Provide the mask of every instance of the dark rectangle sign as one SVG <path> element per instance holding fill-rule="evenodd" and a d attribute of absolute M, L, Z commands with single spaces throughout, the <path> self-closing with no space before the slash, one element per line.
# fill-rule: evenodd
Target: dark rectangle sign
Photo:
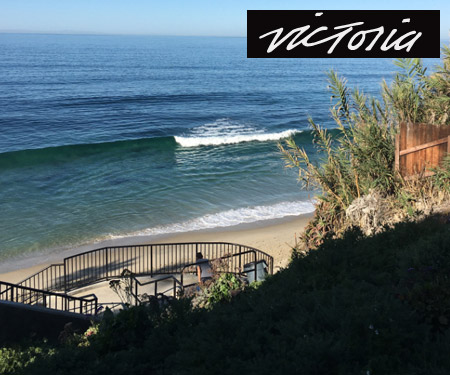
<path fill-rule="evenodd" d="M 373 57 L 425 57 L 440 58 L 440 10 L 381 10 L 367 11 L 321 10 L 317 11 L 289 10 L 247 10 L 247 58 L 303 58 L 322 57 L 339 58 L 350 57 L 354 58 Z"/>

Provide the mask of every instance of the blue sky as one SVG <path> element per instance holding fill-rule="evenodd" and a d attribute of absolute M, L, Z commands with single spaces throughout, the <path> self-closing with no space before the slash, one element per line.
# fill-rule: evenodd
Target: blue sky
<path fill-rule="evenodd" d="M 330 9 L 400 9 L 422 9 L 441 10 L 441 37 L 447 39 L 450 27 L 450 0 L 432 0 L 425 2 L 421 0 L 377 0 L 372 3 L 353 0 L 286 1 L 262 0 L 242 1 L 234 0 L 223 1 L 205 0 L 125 0 L 0 0 L 0 32 L 77 33 L 175 35 L 246 36 L 246 9 L 311 9 L 315 10 Z"/>

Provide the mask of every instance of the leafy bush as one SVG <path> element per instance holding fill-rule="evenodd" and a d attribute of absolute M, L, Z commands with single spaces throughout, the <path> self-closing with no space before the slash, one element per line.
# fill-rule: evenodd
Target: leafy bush
<path fill-rule="evenodd" d="M 433 177 L 433 182 L 437 189 L 442 190 L 443 190 L 450 193 L 450 155 L 448 155 L 444 157 L 443 161 L 442 166 L 438 167 L 432 169 L 435 173 Z"/>
<path fill-rule="evenodd" d="M 24 348 L 18 347 L 12 347 L 8 348 L 6 347 L 0 348 L 0 374 L 8 375 L 9 374 L 21 374 L 25 372 L 26 367 L 34 363 L 37 359 L 51 356 L 54 352 L 54 350 L 47 347 L 45 343 L 41 346 L 29 346 Z"/>
<path fill-rule="evenodd" d="M 336 100 L 331 112 L 340 132 L 339 136 L 334 138 L 311 119 L 309 120 L 320 157 L 319 164 L 313 163 L 304 149 L 300 149 L 291 138 L 284 144 L 279 143 L 279 148 L 285 159 L 286 167 L 299 169 L 299 178 L 304 187 L 313 186 L 321 190 L 321 194 L 317 196 L 316 216 L 306 229 L 302 238 L 308 247 L 317 247 L 327 235 L 335 236 L 342 234 L 345 229 L 345 211 L 354 200 L 376 188 L 384 194 L 390 194 L 396 191 L 398 180 L 394 170 L 394 148 L 395 128 L 387 123 L 387 114 L 379 102 L 373 98 L 367 98 L 356 89 L 351 95 L 346 85 L 346 80 L 340 77 L 333 71 L 328 74 L 332 98 Z M 380 125 L 379 121 L 385 121 L 386 125 Z"/>
<path fill-rule="evenodd" d="M 217 279 L 214 279 L 211 284 L 210 284 L 201 291 L 198 296 L 194 298 L 195 306 L 203 308 L 211 309 L 217 304 L 223 302 L 229 302 L 233 296 L 239 293 L 243 289 L 244 285 L 242 281 L 235 275 L 231 273 L 223 273 L 218 276 Z"/>
<path fill-rule="evenodd" d="M 188 301 L 176 301 L 167 308 L 158 305 L 133 307 L 115 316 L 106 316 L 95 335 L 90 340 L 90 346 L 60 345 L 53 356 L 44 356 L 25 367 L 28 374 L 153 374 L 226 374 L 245 373 L 360 374 L 444 374 L 450 373 L 450 329 L 450 297 L 448 279 L 450 272 L 450 232 L 446 217 L 436 217 L 417 223 L 400 223 L 395 228 L 371 237 L 364 237 L 358 229 L 348 230 L 339 240 L 327 240 L 316 250 L 300 256 L 287 268 L 268 279 L 256 289 L 247 288 L 229 302 L 216 304 L 211 310 L 200 309 L 192 310 Z"/>

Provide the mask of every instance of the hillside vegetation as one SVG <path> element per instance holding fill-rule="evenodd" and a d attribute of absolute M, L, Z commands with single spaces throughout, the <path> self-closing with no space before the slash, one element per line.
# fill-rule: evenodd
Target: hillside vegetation
<path fill-rule="evenodd" d="M 9 349 L 9 358 L 29 362 L 25 368 L 9 363 L 4 353 L 0 356 L 0 372 L 35 374 L 237 374 L 285 373 L 320 374 L 448 374 L 450 370 L 450 333 L 448 329 L 450 322 L 450 228 L 447 217 L 440 216 L 417 223 L 402 223 L 383 233 L 370 237 L 363 236 L 358 230 L 347 231 L 341 239 L 327 240 L 316 250 L 295 259 L 288 268 L 271 277 L 256 289 L 249 288 L 228 302 L 216 305 L 210 311 L 203 309 L 192 310 L 188 301 L 179 300 L 165 309 L 157 306 L 137 307 L 122 311 L 119 315 L 106 317 L 96 332 L 86 339 L 75 338 L 55 347 Z"/>
<path fill-rule="evenodd" d="M 334 138 L 323 128 L 310 119 L 314 140 L 321 163 L 313 163 L 307 152 L 296 145 L 293 138 L 279 145 L 287 167 L 297 169 L 300 182 L 307 187 L 311 185 L 321 191 L 317 198 L 315 217 L 301 237 L 305 249 L 317 247 L 326 236 L 337 238 L 349 227 L 359 225 L 366 234 L 378 233 L 386 226 L 406 219 L 417 218 L 450 201 L 449 179 L 450 175 L 450 160 L 446 160 L 442 168 L 437 168 L 434 178 L 405 181 L 394 168 L 395 148 L 395 137 L 400 122 L 425 123 L 436 125 L 450 125 L 450 48 L 444 46 L 442 63 L 432 75 L 427 75 L 421 59 L 400 59 L 395 62 L 400 69 L 390 86 L 383 82 L 381 100 L 367 96 L 357 89 L 351 90 L 346 86 L 346 80 L 333 71 L 328 73 L 329 88 L 332 93 L 333 104 L 330 111 L 340 133 Z"/>

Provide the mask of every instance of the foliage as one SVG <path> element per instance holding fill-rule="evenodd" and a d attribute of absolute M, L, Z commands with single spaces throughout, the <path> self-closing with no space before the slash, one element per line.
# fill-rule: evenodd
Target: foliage
<path fill-rule="evenodd" d="M 197 306 L 203 308 L 209 309 L 213 308 L 217 304 L 226 301 L 230 301 L 232 297 L 238 293 L 243 289 L 244 285 L 242 281 L 235 275 L 231 273 L 224 273 L 219 275 L 217 279 L 213 280 L 213 282 L 206 287 L 202 291 L 197 298 L 200 301 L 197 301 Z"/>
<path fill-rule="evenodd" d="M 399 122 L 425 122 L 437 124 L 450 124 L 450 47 L 443 47 L 443 64 L 434 75 L 428 77 L 420 59 L 398 59 L 395 63 L 401 70 L 395 77 L 390 88 L 384 81 L 381 101 L 367 96 L 357 89 L 350 91 L 346 84 L 346 79 L 338 76 L 333 70 L 328 73 L 328 80 L 333 102 L 330 111 L 339 131 L 339 136 L 333 137 L 322 127 L 309 119 L 319 158 L 317 163 L 313 162 L 307 152 L 296 145 L 294 140 L 290 139 L 278 145 L 287 167 L 298 169 L 299 181 L 306 187 L 312 186 L 319 189 L 315 216 L 306 229 L 304 234 L 301 238 L 306 247 L 317 247 L 327 236 L 336 237 L 341 236 L 349 224 L 346 220 L 345 212 L 354 200 L 369 193 L 373 190 L 385 196 L 393 196 L 398 198 L 398 203 L 410 216 L 414 216 L 417 210 L 410 204 L 416 197 L 410 194 L 422 192 L 404 186 L 405 182 L 396 172 L 394 168 L 395 149 L 395 136 Z M 430 190 L 432 194 L 448 180 L 445 178 Z"/>
<path fill-rule="evenodd" d="M 448 155 L 444 157 L 443 161 L 442 166 L 438 167 L 432 169 L 435 173 L 432 178 L 435 185 L 437 189 L 445 191 L 450 193 L 450 155 Z"/>
<path fill-rule="evenodd" d="M 326 130 L 314 123 L 313 119 L 309 120 L 320 157 L 318 164 L 313 163 L 304 149 L 300 149 L 291 138 L 284 144 L 279 143 L 279 148 L 282 153 L 288 168 L 296 168 L 299 172 L 299 178 L 304 187 L 313 186 L 321 189 L 321 194 L 317 196 L 316 217 L 306 230 L 306 234 L 302 239 L 310 246 L 316 246 L 322 242 L 327 233 L 335 235 L 341 233 L 344 229 L 345 211 L 356 198 L 366 194 L 372 189 L 376 188 L 387 194 L 394 192 L 398 183 L 394 170 L 394 127 L 387 125 L 380 125 L 378 121 L 386 121 L 386 115 L 379 101 L 367 97 L 356 89 L 351 95 L 346 85 L 346 80 L 338 76 L 336 72 L 332 71 L 327 75 L 335 103 L 330 111 L 341 134 L 333 139 Z"/>
<path fill-rule="evenodd" d="M 443 57 L 443 62 L 442 66 L 437 67 L 437 70 L 435 74 L 427 78 L 428 91 L 426 93 L 426 115 L 425 122 L 428 122 L 438 124 L 450 124 L 450 46 L 444 46 L 442 51 Z"/>
<path fill-rule="evenodd" d="M 423 66 L 421 59 L 417 58 L 404 58 L 395 61 L 395 65 L 399 67 L 401 71 L 397 73 L 390 88 L 384 80 L 383 85 L 383 94 L 387 100 L 388 106 L 391 116 L 398 122 L 420 122 L 425 119 L 425 106 L 424 99 L 427 88 L 426 81 L 426 70 Z"/>
<path fill-rule="evenodd" d="M 42 346 L 30 346 L 22 348 L 20 347 L 0 347 L 0 374 L 8 375 L 9 374 L 22 374 L 28 366 L 34 363 L 37 359 L 41 358 L 48 357 L 54 354 L 54 349 L 47 347 L 45 341 Z"/>
<path fill-rule="evenodd" d="M 54 356 L 43 357 L 26 368 L 28 374 L 149 374 L 175 374 L 296 373 L 301 369 L 302 374 L 446 374 L 450 372 L 450 329 L 450 301 L 449 286 L 450 262 L 448 217 L 436 217 L 420 222 L 403 223 L 378 235 L 365 237 L 356 229 L 348 230 L 339 240 L 327 240 L 316 250 L 300 256 L 286 268 L 264 282 L 256 289 L 247 288 L 228 303 L 218 303 L 210 310 L 190 308 L 189 301 L 174 301 L 167 309 L 158 305 L 132 307 L 116 315 L 106 315 L 88 348 L 68 345 L 57 346 Z"/>
<path fill-rule="evenodd" d="M 86 347 L 90 346 L 91 341 L 99 331 L 99 324 L 97 323 L 92 322 L 92 324 L 83 334 L 79 335 L 74 335 L 76 340 L 77 342 L 78 340 L 78 346 L 82 347 Z"/>
<path fill-rule="evenodd" d="M 125 306 L 129 306 L 132 304 L 134 296 L 133 295 L 133 273 L 127 269 L 125 269 L 121 272 L 120 279 L 114 279 L 109 282 L 109 287 L 117 294 L 121 301 Z"/>
<path fill-rule="evenodd" d="M 394 121 L 399 122 L 420 122 L 441 125 L 450 124 L 450 46 L 443 46 L 442 51 L 442 65 L 437 67 L 435 73 L 431 75 L 427 75 L 421 59 L 413 58 L 398 59 L 395 63 L 402 70 L 395 77 L 390 88 L 384 81 L 383 84 L 383 94 L 388 110 Z"/>

